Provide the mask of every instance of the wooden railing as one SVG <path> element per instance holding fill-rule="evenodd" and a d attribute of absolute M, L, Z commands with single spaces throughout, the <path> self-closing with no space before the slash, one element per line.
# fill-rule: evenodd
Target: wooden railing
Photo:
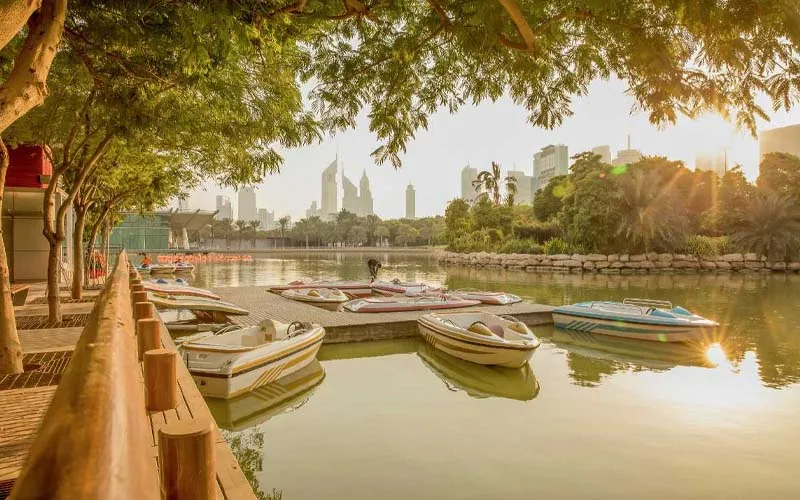
<path fill-rule="evenodd" d="M 151 440 L 134 335 L 127 254 L 122 252 L 94 307 L 67 369 L 62 377 L 22 472 L 12 492 L 11 499 L 104 499 L 127 500 L 154 499 L 159 497 L 159 484 L 150 444 Z"/>

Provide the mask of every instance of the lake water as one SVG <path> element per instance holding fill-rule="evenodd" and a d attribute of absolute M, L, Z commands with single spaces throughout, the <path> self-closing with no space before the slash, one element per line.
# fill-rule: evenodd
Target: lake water
<path fill-rule="evenodd" d="M 230 403 L 212 401 L 210 406 L 247 475 L 263 498 L 280 491 L 284 500 L 336 498 L 357 499 L 706 498 L 800 498 L 800 275 L 692 275 L 656 276 L 552 275 L 439 267 L 431 256 L 384 254 L 382 277 L 444 282 L 452 288 L 469 287 L 510 291 L 535 302 L 557 305 L 585 300 L 643 297 L 669 300 L 721 322 L 718 344 L 696 352 L 664 346 L 611 340 L 597 336 L 568 334 L 548 326 L 534 329 L 544 341 L 526 370 L 500 370 L 467 364 L 435 352 L 416 339 L 322 347 L 319 361 L 291 380 Z M 366 279 L 366 254 L 299 254 L 250 262 L 200 265 L 193 281 L 198 286 L 241 286 L 279 283 L 300 277 Z"/>

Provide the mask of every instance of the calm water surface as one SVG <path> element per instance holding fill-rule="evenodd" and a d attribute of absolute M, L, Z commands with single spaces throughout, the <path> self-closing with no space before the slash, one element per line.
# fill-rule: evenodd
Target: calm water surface
<path fill-rule="evenodd" d="M 382 277 L 446 282 L 451 288 L 468 287 L 503 289 L 537 302 L 556 305 L 594 299 L 620 299 L 630 296 L 667 299 L 718 320 L 722 324 L 718 345 L 698 351 L 574 334 L 547 327 L 534 330 L 544 341 L 527 370 L 501 370 L 468 364 L 433 351 L 416 339 L 322 347 L 320 361 L 284 383 L 229 403 L 211 402 L 212 409 L 251 482 L 263 495 L 279 489 L 284 500 L 335 498 L 362 499 L 699 498 L 800 498 L 800 298 L 800 275 L 601 276 L 553 275 L 443 268 L 429 256 L 385 254 Z M 366 254 L 295 255 L 246 263 L 202 265 L 193 282 L 200 286 L 242 286 L 278 283 L 305 276 L 316 278 L 366 278 Z"/>

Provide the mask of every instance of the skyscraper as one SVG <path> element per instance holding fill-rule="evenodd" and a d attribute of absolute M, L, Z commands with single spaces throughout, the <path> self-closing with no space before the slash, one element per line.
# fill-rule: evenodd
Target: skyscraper
<path fill-rule="evenodd" d="M 345 176 L 342 170 L 342 186 L 343 190 L 342 209 L 355 214 L 358 215 L 360 211 L 358 191 L 357 187 Z"/>
<path fill-rule="evenodd" d="M 274 228 L 275 224 L 275 216 L 274 211 L 271 211 L 265 208 L 258 209 L 259 230 L 269 230 Z"/>
<path fill-rule="evenodd" d="M 610 147 L 606 145 L 596 147 L 592 148 L 592 153 L 601 156 L 601 160 L 603 163 L 610 164 L 612 163 L 612 159 Z"/>
<path fill-rule="evenodd" d="M 766 130 L 759 133 L 759 156 L 761 160 L 767 153 L 788 153 L 800 157 L 800 124 L 797 124 L 788 126 Z"/>
<path fill-rule="evenodd" d="M 232 220 L 233 218 L 232 207 L 231 202 L 229 197 L 220 195 L 216 195 L 216 204 L 217 214 L 215 215 L 215 219 L 220 220 L 227 219 Z"/>
<path fill-rule="evenodd" d="M 697 155 L 695 161 L 695 171 L 714 171 L 721 178 L 727 170 L 727 157 L 726 152 L 721 151 L 714 154 L 708 154 L 706 153 Z"/>
<path fill-rule="evenodd" d="M 239 190 L 238 197 L 238 220 L 251 221 L 259 219 L 256 205 L 256 195 L 255 188 L 251 187 L 244 187 Z"/>
<path fill-rule="evenodd" d="M 627 144 L 627 149 L 621 150 L 617 152 L 617 156 L 612 160 L 612 165 L 616 166 L 623 165 L 627 165 L 636 163 L 641 160 L 643 156 L 639 150 L 633 149 L 631 147 L 630 135 L 628 135 Z"/>
<path fill-rule="evenodd" d="M 338 211 L 338 188 L 336 176 L 337 172 L 338 157 L 322 172 L 321 210 L 323 218 L 335 217 L 335 215 Z"/>
<path fill-rule="evenodd" d="M 535 180 L 532 188 L 534 192 L 537 190 L 545 187 L 551 178 L 560 175 L 565 175 L 569 173 L 569 158 L 567 146 L 561 144 L 557 145 L 549 145 L 544 147 L 534 155 L 533 176 Z"/>
<path fill-rule="evenodd" d="M 406 190 L 406 202 L 405 217 L 408 219 L 415 219 L 415 190 L 412 184 L 409 183 Z"/>
<path fill-rule="evenodd" d="M 370 183 L 365 170 L 364 169 L 359 186 L 359 216 L 374 215 L 373 200 L 371 193 Z"/>
<path fill-rule="evenodd" d="M 518 205 L 525 204 L 531 204 L 533 199 L 533 189 L 534 177 L 526 175 L 523 171 L 510 170 L 507 175 L 516 178 L 516 188 L 517 190 L 514 197 L 514 203 Z"/>
<path fill-rule="evenodd" d="M 473 182 L 477 180 L 478 170 L 467 165 L 461 170 L 461 198 L 468 201 L 474 201 L 479 193 L 476 190 L 473 184 Z"/>

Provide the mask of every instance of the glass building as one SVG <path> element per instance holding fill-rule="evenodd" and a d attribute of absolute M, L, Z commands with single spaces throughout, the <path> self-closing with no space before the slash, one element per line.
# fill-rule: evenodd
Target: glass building
<path fill-rule="evenodd" d="M 122 222 L 113 228 L 110 238 L 110 246 L 127 249 L 129 252 L 134 251 L 167 249 L 171 247 L 170 242 L 171 229 L 170 224 L 170 213 L 153 213 L 155 214 L 141 215 L 131 214 L 125 215 Z"/>

